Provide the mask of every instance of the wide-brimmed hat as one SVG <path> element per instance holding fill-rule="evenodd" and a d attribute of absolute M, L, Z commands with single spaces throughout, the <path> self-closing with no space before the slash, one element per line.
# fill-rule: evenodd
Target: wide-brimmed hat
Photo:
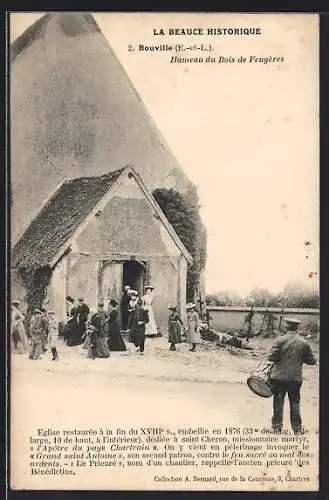
<path fill-rule="evenodd" d="M 48 314 L 54 314 L 56 313 L 52 310 L 50 310 L 49 309 Z"/>
<path fill-rule="evenodd" d="M 148 286 L 145 286 L 145 290 L 149 289 L 153 290 L 154 288 L 154 287 L 150 285 L 146 285 Z"/>
<path fill-rule="evenodd" d="M 135 290 L 131 290 L 130 293 L 132 295 L 138 296 L 138 292 Z"/>
<path fill-rule="evenodd" d="M 173 304 L 170 304 L 168 307 L 169 310 L 172 310 L 177 308 L 177 306 Z"/>
<path fill-rule="evenodd" d="M 196 304 L 192 303 L 188 303 L 186 306 L 186 309 L 192 309 L 196 307 Z"/>
<path fill-rule="evenodd" d="M 38 314 L 42 314 L 41 310 L 40 309 L 36 309 L 35 308 L 34 313 Z"/>
<path fill-rule="evenodd" d="M 12 305 L 20 305 L 20 302 L 17 300 L 13 300 L 12 303 Z"/>
<path fill-rule="evenodd" d="M 128 291 L 126 290 L 130 290 L 130 286 L 129 285 L 125 285 L 123 288 L 123 290 Z"/>
<path fill-rule="evenodd" d="M 78 300 L 79 302 L 83 302 L 84 300 L 84 298 L 83 297 L 79 297 Z"/>

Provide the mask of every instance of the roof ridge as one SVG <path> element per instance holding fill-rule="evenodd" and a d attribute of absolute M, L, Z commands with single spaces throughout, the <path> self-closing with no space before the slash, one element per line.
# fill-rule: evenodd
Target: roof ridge
<path fill-rule="evenodd" d="M 33 42 L 36 39 L 43 35 L 45 26 L 48 24 L 51 19 L 51 13 L 47 13 L 38 19 L 31 25 L 20 35 L 11 43 L 10 48 L 10 55 L 11 63 L 15 60 L 17 56 L 26 50 Z"/>
<path fill-rule="evenodd" d="M 131 165 L 127 165 L 125 166 L 120 168 L 113 171 L 109 171 L 109 172 L 97 175 L 89 176 L 83 176 L 79 177 L 67 178 L 64 184 L 68 184 L 75 181 L 87 180 L 96 179 L 100 179 L 104 177 L 110 178 L 120 174 L 125 170 L 132 167 Z"/>

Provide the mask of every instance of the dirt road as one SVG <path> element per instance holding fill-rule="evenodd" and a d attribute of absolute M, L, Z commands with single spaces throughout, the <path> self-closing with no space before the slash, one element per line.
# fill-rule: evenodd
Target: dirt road
<path fill-rule="evenodd" d="M 91 360 L 86 358 L 86 351 L 80 347 L 59 346 L 60 360 L 52 363 L 50 354 L 46 353 L 41 360 L 35 361 L 27 359 L 26 355 L 12 355 L 12 423 L 15 430 L 15 441 L 14 452 L 18 453 L 22 442 L 39 427 L 66 428 L 85 428 L 106 425 L 162 425 L 247 426 L 269 427 L 273 400 L 259 398 L 250 391 L 246 384 L 247 376 L 265 354 L 271 341 L 259 341 L 255 345 L 255 352 L 236 350 L 231 353 L 206 342 L 201 345 L 197 353 L 190 353 L 188 344 L 180 344 L 176 352 L 170 352 L 165 338 L 147 340 L 145 356 L 141 356 L 128 345 L 129 350 L 124 353 L 112 353 L 111 358 Z M 304 367 L 305 380 L 302 389 L 302 412 L 304 424 L 313 433 L 318 433 L 318 367 Z M 285 427 L 289 427 L 288 405 L 285 407 Z"/>

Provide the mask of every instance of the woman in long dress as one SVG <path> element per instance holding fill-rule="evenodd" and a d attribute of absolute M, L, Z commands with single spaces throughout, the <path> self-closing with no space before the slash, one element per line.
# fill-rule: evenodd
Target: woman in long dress
<path fill-rule="evenodd" d="M 126 351 L 127 349 L 123 339 L 121 335 L 120 322 L 120 316 L 116 300 L 111 299 L 109 303 L 109 308 L 110 310 L 108 324 L 108 346 L 111 351 Z"/>
<path fill-rule="evenodd" d="M 186 307 L 187 311 L 187 333 L 186 338 L 187 342 L 192 344 L 191 352 L 196 352 L 196 346 L 201 340 L 199 329 L 200 329 L 200 322 L 198 313 L 196 311 L 196 305 L 192 303 L 188 303 Z"/>
<path fill-rule="evenodd" d="M 180 316 L 177 311 L 177 306 L 173 305 L 170 305 L 169 308 L 170 311 L 168 321 L 168 341 L 170 344 L 170 350 L 175 351 L 176 349 L 176 344 L 182 342 L 181 330 L 183 326 L 183 322 Z"/>
<path fill-rule="evenodd" d="M 24 323 L 25 316 L 20 309 L 20 303 L 17 301 L 12 301 L 12 310 L 11 331 L 11 335 L 14 346 L 16 352 L 25 353 L 28 351 L 28 347 L 29 343 L 25 330 Z"/>
<path fill-rule="evenodd" d="M 154 296 L 154 292 L 153 294 L 154 287 L 150 286 L 146 286 L 145 289 L 145 294 L 142 299 L 143 299 L 143 305 L 144 309 L 148 311 L 149 321 L 146 325 L 145 328 L 145 337 L 155 337 L 159 336 L 157 327 L 154 314 L 153 306 Z"/>
<path fill-rule="evenodd" d="M 83 331 L 82 333 L 81 327 L 78 322 L 78 312 L 76 307 L 73 307 L 70 312 L 70 316 L 64 329 L 64 337 L 68 346 L 76 346 L 82 344 L 82 337 Z"/>
<path fill-rule="evenodd" d="M 91 325 L 95 328 L 96 334 L 96 344 L 95 353 L 96 357 L 101 358 L 106 358 L 110 357 L 110 353 L 107 342 L 108 332 L 108 316 L 104 309 L 104 303 L 100 302 L 98 305 L 98 309 L 96 313 L 92 316 L 91 321 Z"/>
<path fill-rule="evenodd" d="M 91 331 L 90 327 L 91 323 L 90 323 L 92 316 L 96 313 L 96 309 L 95 308 L 91 308 L 89 312 L 88 319 L 87 319 L 85 331 L 82 337 L 83 343 L 82 347 L 84 348 L 82 349 L 89 349 L 91 338 Z"/>

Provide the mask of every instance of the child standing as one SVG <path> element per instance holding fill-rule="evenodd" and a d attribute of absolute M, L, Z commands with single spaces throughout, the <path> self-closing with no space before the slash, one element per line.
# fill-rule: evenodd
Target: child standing
<path fill-rule="evenodd" d="M 48 311 L 48 316 L 49 338 L 49 343 L 51 348 L 52 354 L 52 359 L 53 361 L 58 359 L 59 357 L 57 351 L 57 345 L 59 330 L 59 322 L 54 312 L 55 311 Z"/>

